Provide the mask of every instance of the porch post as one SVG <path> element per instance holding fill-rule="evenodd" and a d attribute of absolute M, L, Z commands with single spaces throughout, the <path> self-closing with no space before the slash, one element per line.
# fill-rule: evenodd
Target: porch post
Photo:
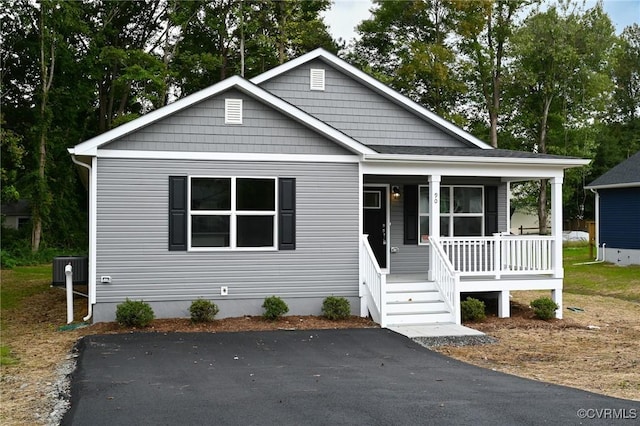
<path fill-rule="evenodd" d="M 498 318 L 506 318 L 510 317 L 510 291 L 506 290 L 499 293 L 498 300 Z"/>
<path fill-rule="evenodd" d="M 440 236 L 440 187 L 441 175 L 429 175 L 429 234 L 438 237 Z M 433 275 L 432 266 L 434 263 L 435 253 L 430 248 L 429 253 L 429 268 L 428 279 L 433 281 Z"/>
<path fill-rule="evenodd" d="M 506 229 L 503 231 L 510 233 L 511 225 L 511 209 L 510 205 L 511 191 L 510 181 L 507 181 L 506 184 Z"/>
<path fill-rule="evenodd" d="M 551 227 L 552 235 L 554 238 L 554 243 L 552 247 L 552 259 L 554 271 L 553 276 L 556 278 L 564 278 L 563 269 L 562 246 L 563 242 L 562 233 L 563 229 L 562 220 L 562 190 L 563 176 L 551 178 L 551 206 L 552 220 Z"/>
<path fill-rule="evenodd" d="M 552 290 L 551 291 L 551 297 L 554 302 L 558 305 L 558 309 L 556 311 L 555 316 L 558 320 L 563 318 L 563 299 L 562 295 L 563 291 L 562 288 L 557 288 Z"/>

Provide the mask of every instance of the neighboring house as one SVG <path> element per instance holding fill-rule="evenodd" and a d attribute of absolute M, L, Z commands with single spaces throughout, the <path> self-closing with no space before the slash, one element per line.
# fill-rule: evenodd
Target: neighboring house
<path fill-rule="evenodd" d="M 28 200 L 19 200 L 15 202 L 4 204 L 0 207 L 0 213 L 2 216 L 2 226 L 7 228 L 20 229 L 28 225 L 31 216 L 30 206 Z"/>
<path fill-rule="evenodd" d="M 592 182 L 586 187 L 596 193 L 595 209 L 596 219 L 596 244 L 598 248 L 598 259 L 603 260 L 621 265 L 640 264 L 640 151 L 639 151 Z"/>
<path fill-rule="evenodd" d="M 249 80 L 235 76 L 71 148 L 69 152 L 88 176 L 90 205 L 89 299 L 94 321 L 114 320 L 116 305 L 127 298 L 150 302 L 158 317 L 186 317 L 190 303 L 199 298 L 213 299 L 220 308 L 220 317 L 261 314 L 264 297 L 278 295 L 288 303 L 291 314 L 320 314 L 323 298 L 332 295 L 348 298 L 354 314 L 371 315 L 381 325 L 459 321 L 460 292 L 499 292 L 500 316 L 509 316 L 509 290 L 549 289 L 560 304 L 562 288 L 562 186 L 564 169 L 587 164 L 586 160 L 495 149 L 320 48 Z M 551 181 L 552 236 L 501 236 L 509 227 L 509 182 L 545 178 Z"/>

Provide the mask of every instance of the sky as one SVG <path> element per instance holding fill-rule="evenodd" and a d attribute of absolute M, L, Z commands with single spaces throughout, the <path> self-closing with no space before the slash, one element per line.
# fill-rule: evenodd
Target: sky
<path fill-rule="evenodd" d="M 372 6 L 371 0 L 333 0 L 334 3 L 331 10 L 327 12 L 325 20 L 330 27 L 331 32 L 334 38 L 342 38 L 346 41 L 351 40 L 356 35 L 354 29 L 361 21 L 370 18 L 369 10 Z M 608 13 L 614 24 L 617 33 L 620 33 L 625 27 L 635 23 L 640 23 L 640 0 L 604 0 L 604 10 Z M 597 0 L 586 0 L 585 9 L 595 6 Z"/>

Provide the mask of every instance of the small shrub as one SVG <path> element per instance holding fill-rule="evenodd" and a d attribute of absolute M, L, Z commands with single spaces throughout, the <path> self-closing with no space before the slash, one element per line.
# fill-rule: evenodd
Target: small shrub
<path fill-rule="evenodd" d="M 544 320 L 548 320 L 555 317 L 555 312 L 559 307 L 551 298 L 547 297 L 542 297 L 532 301 L 530 304 L 534 311 L 534 314 L 540 319 Z"/>
<path fill-rule="evenodd" d="M 214 303 L 208 300 L 202 299 L 197 300 L 193 301 L 189 309 L 191 317 L 192 322 L 209 322 L 213 321 L 215 316 L 219 311 L 218 306 Z"/>
<path fill-rule="evenodd" d="M 116 320 L 120 325 L 130 327 L 145 327 L 150 324 L 154 317 L 154 313 L 150 305 L 142 301 L 132 301 L 127 298 L 123 303 L 116 306 Z"/>
<path fill-rule="evenodd" d="M 270 320 L 276 320 L 289 311 L 287 304 L 280 298 L 276 296 L 271 296 L 264 299 L 262 306 L 265 310 L 263 317 Z"/>
<path fill-rule="evenodd" d="M 471 322 L 484 320 L 486 318 L 485 309 L 485 304 L 483 301 L 470 297 L 461 302 L 461 306 L 462 322 Z"/>
<path fill-rule="evenodd" d="M 350 305 L 349 301 L 343 297 L 339 297 L 331 296 L 324 299 L 322 309 L 323 314 L 326 318 L 330 320 L 334 320 L 345 319 L 349 317 L 351 312 Z"/>

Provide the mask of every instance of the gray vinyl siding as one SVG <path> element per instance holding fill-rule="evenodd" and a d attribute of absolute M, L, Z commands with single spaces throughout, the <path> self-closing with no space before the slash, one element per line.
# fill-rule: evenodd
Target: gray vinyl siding
<path fill-rule="evenodd" d="M 396 104 L 369 88 L 321 61 L 316 60 L 293 69 L 261 84 L 261 87 L 334 127 L 362 143 L 369 145 L 396 145 L 446 147 L 468 147 L 468 145 L 448 134 L 401 106 Z M 313 91 L 309 90 L 311 68 L 325 68 L 325 91 Z"/>
<path fill-rule="evenodd" d="M 209 152 L 313 154 L 336 155 L 350 154 L 350 152 L 289 117 L 245 94 L 236 90 L 229 90 L 176 113 L 111 143 L 103 149 L 158 151 Z M 224 124 L 225 98 L 243 99 L 243 124 Z"/>
<path fill-rule="evenodd" d="M 98 164 L 97 263 L 97 303 L 119 302 L 127 298 L 153 302 L 194 300 L 199 297 L 220 299 L 220 286 L 229 286 L 229 295 L 224 300 L 263 298 L 274 294 L 284 297 L 325 297 L 330 295 L 358 297 L 358 258 L 359 240 L 358 217 L 358 164 L 319 163 L 182 161 L 174 160 L 132 160 L 99 158 Z M 295 251 L 231 251 L 185 252 L 168 251 L 168 179 L 170 175 L 256 176 L 265 177 L 296 177 L 296 222 L 297 244 Z M 112 284 L 99 284 L 102 275 L 112 276 Z"/>

